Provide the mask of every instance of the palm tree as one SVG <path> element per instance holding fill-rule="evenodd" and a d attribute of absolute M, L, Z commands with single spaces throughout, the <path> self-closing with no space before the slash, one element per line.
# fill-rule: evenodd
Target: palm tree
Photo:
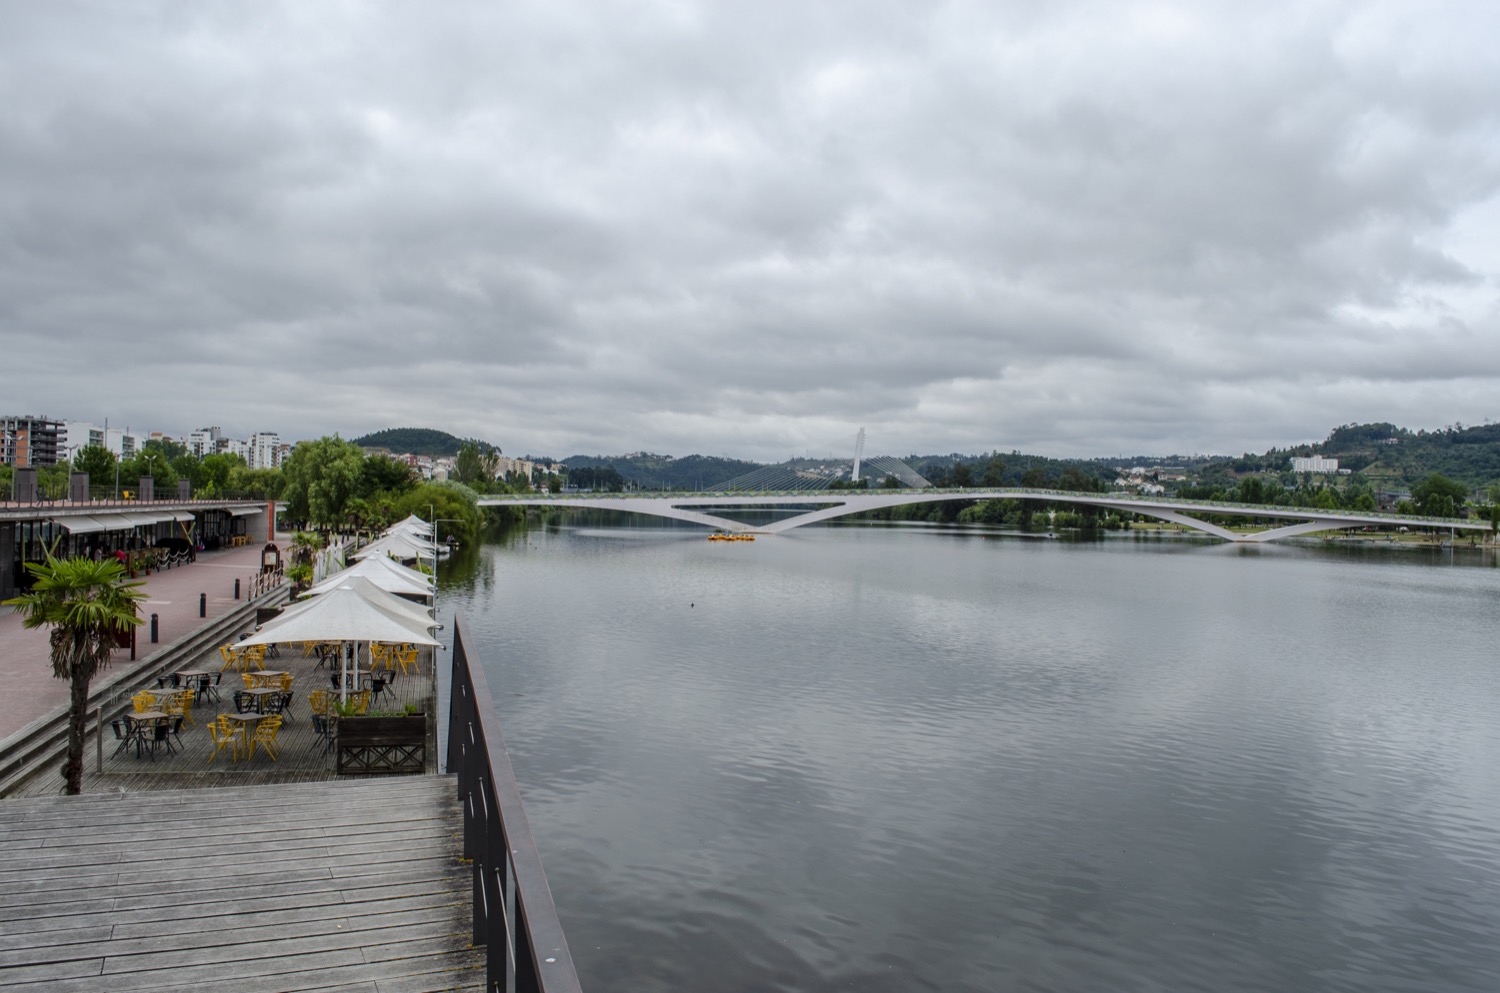
<path fill-rule="evenodd" d="M 49 552 L 44 562 L 26 562 L 26 567 L 35 579 L 30 591 L 5 602 L 20 609 L 26 628 L 50 626 L 50 656 L 55 677 L 70 682 L 69 734 L 63 774 L 68 795 L 80 794 L 89 684 L 95 674 L 108 666 L 117 637 L 142 622 L 137 615 L 137 604 L 146 598 L 141 582 L 127 582 L 124 567 L 115 559 L 94 560 L 82 557 L 58 559 Z"/>

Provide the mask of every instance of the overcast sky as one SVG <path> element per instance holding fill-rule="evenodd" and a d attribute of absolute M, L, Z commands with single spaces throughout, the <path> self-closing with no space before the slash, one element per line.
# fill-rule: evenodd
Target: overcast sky
<path fill-rule="evenodd" d="M 849 453 L 862 425 L 869 455 L 1016 449 L 1054 455 L 1235 452 L 1322 438 L 1336 424 L 1377 419 L 1428 428 L 1500 417 L 1500 5 L 1476 3 L 1285 2 L 626 2 L 176 2 L 0 0 L 0 414 L 37 413 L 178 434 L 213 423 L 238 436 L 265 429 L 290 439 L 418 425 L 491 440 L 510 454 L 709 453 L 764 460 Z"/>

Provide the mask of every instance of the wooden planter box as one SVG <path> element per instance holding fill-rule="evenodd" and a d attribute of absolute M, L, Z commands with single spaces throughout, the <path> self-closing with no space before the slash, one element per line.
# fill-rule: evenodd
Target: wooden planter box
<path fill-rule="evenodd" d="M 411 716 L 389 717 L 348 717 L 338 719 L 336 734 L 336 773 L 341 774 L 420 774 L 425 772 L 426 760 L 427 721 L 425 713 Z"/>

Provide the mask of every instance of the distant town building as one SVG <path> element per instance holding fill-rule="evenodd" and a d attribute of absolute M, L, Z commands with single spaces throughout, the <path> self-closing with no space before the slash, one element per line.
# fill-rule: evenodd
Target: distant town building
<path fill-rule="evenodd" d="M 63 429 L 62 422 L 43 417 L 25 415 L 0 417 L 0 464 L 23 468 L 56 465 L 59 460 L 59 444 Z"/>
<path fill-rule="evenodd" d="M 1291 457 L 1291 468 L 1293 472 L 1304 473 L 1329 474 L 1338 472 L 1338 459 L 1313 456 L 1309 457 Z"/>
<path fill-rule="evenodd" d="M 85 421 L 64 421 L 63 431 L 59 441 L 60 457 L 72 461 L 85 447 L 105 447 L 105 434 L 101 427 Z"/>
<path fill-rule="evenodd" d="M 524 459 L 517 459 L 501 456 L 497 460 L 497 478 L 503 480 L 509 477 L 513 474 L 523 478 L 529 483 L 532 479 L 536 466 L 534 462 Z"/>
<path fill-rule="evenodd" d="M 197 429 L 188 433 L 185 441 L 185 445 L 191 455 L 201 458 L 211 454 L 215 454 L 218 450 L 218 443 L 223 435 L 219 426 L 211 426 Z"/>
<path fill-rule="evenodd" d="M 245 444 L 244 458 L 250 468 L 275 468 L 281 465 L 284 449 L 278 433 L 272 432 L 261 432 L 250 435 Z"/>

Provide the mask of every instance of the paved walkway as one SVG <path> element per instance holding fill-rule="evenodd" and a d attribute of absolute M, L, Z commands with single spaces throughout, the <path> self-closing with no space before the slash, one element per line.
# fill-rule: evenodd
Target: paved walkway
<path fill-rule="evenodd" d="M 145 621 L 137 631 L 137 658 L 145 658 L 158 648 L 178 640 L 205 622 L 198 614 L 200 593 L 207 593 L 207 618 L 217 617 L 246 602 L 234 599 L 234 579 L 241 579 L 242 594 L 248 591 L 248 580 L 259 570 L 263 541 L 238 548 L 199 553 L 196 562 L 150 575 L 143 590 L 149 595 L 141 610 Z M 0 740 L 68 702 L 68 685 L 51 674 L 47 629 L 25 630 L 21 616 L 10 607 L 0 607 L 0 683 L 6 688 L 0 695 Z M 150 644 L 150 614 L 158 614 L 159 644 Z M 113 662 L 129 662 L 129 648 L 114 652 Z M 286 555 L 287 543 L 278 536 L 278 542 Z"/>

